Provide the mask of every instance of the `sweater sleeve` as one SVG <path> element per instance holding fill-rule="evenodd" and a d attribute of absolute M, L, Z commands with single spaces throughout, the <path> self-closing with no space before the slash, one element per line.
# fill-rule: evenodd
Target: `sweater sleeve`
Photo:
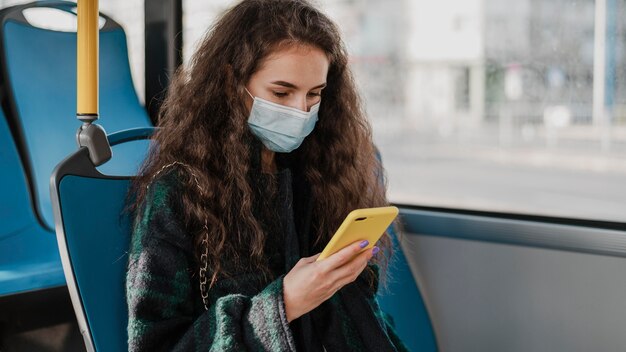
<path fill-rule="evenodd" d="M 226 294 L 213 300 L 208 310 L 197 308 L 202 303 L 196 286 L 200 283 L 194 265 L 192 243 L 175 214 L 170 187 L 160 180 L 152 185 L 145 202 L 140 209 L 133 228 L 126 284 L 128 311 L 128 337 L 129 351 L 191 351 L 199 350 L 224 351 L 293 351 L 295 344 L 286 316 L 283 294 L 283 276 L 276 279 L 255 295 Z M 209 296 L 215 296 L 215 292 L 209 292 Z"/>

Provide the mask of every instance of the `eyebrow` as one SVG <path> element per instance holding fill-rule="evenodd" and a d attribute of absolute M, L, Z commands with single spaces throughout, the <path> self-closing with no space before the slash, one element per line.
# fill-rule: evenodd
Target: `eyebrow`
<path fill-rule="evenodd" d="M 295 85 L 291 83 L 283 81 L 275 81 L 270 83 L 282 86 L 289 88 L 297 89 L 299 88 Z M 313 89 L 323 88 L 326 87 L 326 83 L 323 83 L 319 85 L 312 88 Z"/>

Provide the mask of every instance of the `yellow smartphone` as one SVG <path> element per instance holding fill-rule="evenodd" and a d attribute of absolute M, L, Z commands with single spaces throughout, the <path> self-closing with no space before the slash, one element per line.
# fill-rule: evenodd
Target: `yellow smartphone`
<path fill-rule="evenodd" d="M 360 240 L 368 240 L 369 244 L 361 252 L 373 246 L 380 238 L 399 213 L 398 208 L 393 206 L 384 207 L 357 209 L 350 212 L 324 249 L 316 261 L 324 259 L 354 242 Z"/>

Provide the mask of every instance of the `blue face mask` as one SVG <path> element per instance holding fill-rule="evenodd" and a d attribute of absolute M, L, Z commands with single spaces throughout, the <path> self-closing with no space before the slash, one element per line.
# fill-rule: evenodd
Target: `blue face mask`
<path fill-rule="evenodd" d="M 253 97 L 247 89 L 245 90 L 254 100 L 248 121 L 248 124 L 253 134 L 260 139 L 263 144 L 270 150 L 275 152 L 286 153 L 290 152 L 298 148 L 306 137 L 312 132 L 318 119 L 319 102 L 310 108 L 310 111 L 306 112 L 293 108 L 274 103 L 258 97 Z"/>

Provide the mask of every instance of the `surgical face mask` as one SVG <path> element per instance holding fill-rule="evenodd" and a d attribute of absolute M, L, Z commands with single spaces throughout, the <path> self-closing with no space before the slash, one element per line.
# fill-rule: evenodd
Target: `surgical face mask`
<path fill-rule="evenodd" d="M 275 152 L 286 153 L 290 152 L 298 148 L 306 137 L 313 131 L 315 124 L 318 119 L 318 114 L 320 103 L 313 105 L 308 112 L 274 103 L 261 98 L 255 97 L 246 89 L 246 91 L 254 100 L 248 121 L 248 124 L 253 134 L 260 139 L 263 144 L 270 150 Z"/>

